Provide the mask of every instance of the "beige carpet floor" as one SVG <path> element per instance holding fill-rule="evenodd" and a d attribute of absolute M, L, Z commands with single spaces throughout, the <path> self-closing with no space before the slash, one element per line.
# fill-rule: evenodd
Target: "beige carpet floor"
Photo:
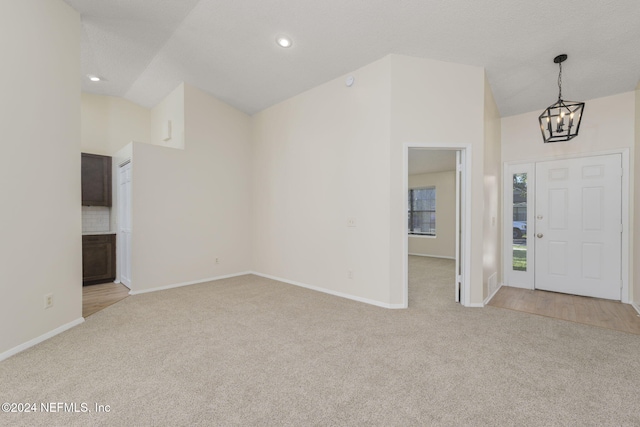
<path fill-rule="evenodd" d="M 492 307 L 478 309 L 462 308 L 453 302 L 453 261 L 410 257 L 410 309 L 402 310 L 384 309 L 253 276 L 247 276 L 130 297 L 89 317 L 85 323 L 0 363 L 0 402 L 65 402 L 110 405 L 110 413 L 0 413 L 0 425 L 86 426 L 90 425 L 143 426 L 241 425 L 246 426 L 421 426 L 430 425 L 587 426 L 640 425 L 640 336 Z"/>

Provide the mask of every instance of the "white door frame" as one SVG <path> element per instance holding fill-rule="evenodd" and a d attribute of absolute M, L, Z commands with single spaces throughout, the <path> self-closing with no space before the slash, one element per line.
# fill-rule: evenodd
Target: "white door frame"
<path fill-rule="evenodd" d="M 128 278 L 129 282 L 123 281 L 122 268 L 125 264 L 125 254 L 123 250 L 124 243 L 121 239 L 122 235 L 121 229 L 125 220 L 124 216 L 127 215 L 129 225 L 131 222 L 131 198 L 129 199 L 128 212 L 124 212 L 125 206 L 122 205 L 120 189 L 121 191 L 122 178 L 120 173 L 122 168 L 128 165 L 132 170 L 132 159 L 129 158 L 124 160 L 117 165 L 117 184 L 116 188 L 118 189 L 117 198 L 118 202 L 117 211 L 117 240 L 116 249 L 117 271 L 118 281 L 130 289 L 132 285 L 130 277 Z M 130 268 L 131 264 L 131 253 L 129 252 L 127 261 Z"/>
<path fill-rule="evenodd" d="M 470 144 L 460 143 L 403 143 L 403 196 L 402 215 L 398 216 L 402 218 L 403 242 L 402 250 L 403 268 L 403 307 L 408 308 L 408 242 L 407 223 L 408 201 L 407 195 L 408 189 L 408 170 L 409 148 L 419 148 L 435 150 L 444 150 L 459 151 L 461 155 L 462 169 L 462 176 L 460 200 L 461 204 L 460 217 L 457 226 L 462 228 L 460 253 L 462 257 L 462 277 L 456 279 L 456 283 L 459 279 L 461 286 L 461 294 L 460 303 L 464 306 L 471 306 L 470 276 L 471 264 L 471 217 L 468 213 L 471 199 L 471 180 L 472 148 Z"/>
<path fill-rule="evenodd" d="M 522 165 L 557 160 L 582 158 L 612 154 L 620 154 L 622 158 L 622 201 L 621 205 L 622 213 L 621 260 L 621 277 L 622 283 L 621 298 L 621 302 L 626 303 L 631 303 L 631 299 L 629 282 L 630 276 L 630 202 L 631 195 L 630 190 L 630 153 L 628 148 L 618 149 L 587 153 L 579 153 L 532 159 L 531 161 L 525 162 L 504 162 L 504 170 L 503 179 L 506 180 L 509 176 L 508 172 L 512 166 L 520 164 Z M 509 247 L 508 238 L 503 239 L 503 276 L 507 286 L 515 286 L 507 282 L 510 276 L 511 258 L 509 255 Z M 503 190 L 503 206 L 504 210 L 503 219 L 503 234 L 506 238 L 507 227 L 510 235 L 512 234 L 511 213 L 509 213 L 513 206 L 507 206 L 505 193 Z M 532 204 L 535 206 L 535 195 L 530 195 Z M 536 230 L 528 230 L 528 233 L 532 233 Z M 534 249 L 530 246 L 528 249 Z M 506 188 L 506 184 L 502 188 Z"/>

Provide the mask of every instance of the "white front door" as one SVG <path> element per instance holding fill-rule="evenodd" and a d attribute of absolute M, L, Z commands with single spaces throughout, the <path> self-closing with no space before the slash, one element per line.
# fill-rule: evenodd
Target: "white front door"
<path fill-rule="evenodd" d="M 535 235 L 528 236 L 535 239 L 535 288 L 558 292 L 617 300 L 621 300 L 621 234 L 622 230 L 621 203 L 622 177 L 621 154 L 607 155 L 536 163 Z"/>
<path fill-rule="evenodd" d="M 118 252 L 120 255 L 118 260 L 120 271 L 120 282 L 131 289 L 131 163 L 129 162 L 119 168 L 118 182 L 119 186 L 118 191 L 118 222 L 119 226 L 118 235 Z"/>

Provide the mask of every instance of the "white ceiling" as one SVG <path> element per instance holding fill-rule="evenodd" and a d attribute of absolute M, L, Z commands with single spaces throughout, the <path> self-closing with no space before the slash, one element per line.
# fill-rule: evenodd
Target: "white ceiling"
<path fill-rule="evenodd" d="M 450 171 L 456 170 L 456 150 L 427 149 L 409 148 L 408 163 L 408 175 L 431 173 Z"/>
<path fill-rule="evenodd" d="M 250 114 L 393 53 L 415 56 L 484 67 L 502 117 L 545 108 L 557 99 L 557 66 L 552 57 L 565 52 L 570 56 L 563 66 L 563 99 L 584 100 L 634 90 L 640 79 L 640 0 L 557 0 L 519 1 L 497 0 L 183 0 L 65 0 L 82 15 L 82 70 L 84 91 L 123 97 L 147 107 L 153 107 L 183 80 Z M 283 49 L 274 44 L 277 34 L 288 34 L 293 40 L 293 48 Z M 89 82 L 85 74 L 97 74 L 108 80 L 96 84 Z"/>

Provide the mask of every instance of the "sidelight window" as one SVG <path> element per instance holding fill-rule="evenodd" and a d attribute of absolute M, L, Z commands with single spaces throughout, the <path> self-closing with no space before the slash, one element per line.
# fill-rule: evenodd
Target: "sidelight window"
<path fill-rule="evenodd" d="M 513 175 L 513 215 L 512 219 L 513 231 L 513 249 L 512 266 L 514 270 L 523 271 L 527 271 L 527 200 L 528 196 L 527 187 L 527 173 L 518 173 Z"/>

